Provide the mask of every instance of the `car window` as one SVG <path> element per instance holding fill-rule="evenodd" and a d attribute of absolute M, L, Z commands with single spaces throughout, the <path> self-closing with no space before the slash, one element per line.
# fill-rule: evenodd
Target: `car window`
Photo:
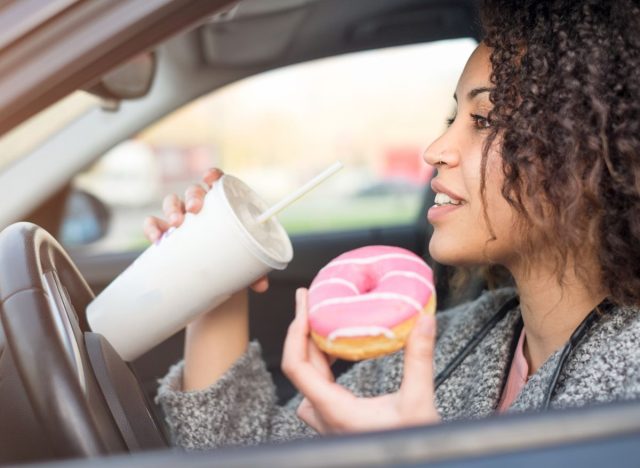
<path fill-rule="evenodd" d="M 271 204 L 301 185 L 335 161 L 340 161 L 346 166 L 343 170 L 278 216 L 290 234 L 331 232 L 364 228 L 413 224 L 417 218 L 431 170 L 422 160 L 422 151 L 443 129 L 454 104 L 452 97 L 458 77 L 476 42 L 471 39 L 456 39 L 425 44 L 382 49 L 317 60 L 267 72 L 224 87 L 187 105 L 105 154 L 93 167 L 75 179 L 75 185 L 95 195 L 111 207 L 113 215 L 109 236 L 95 248 L 120 251 L 140 248 L 145 245 L 141 227 L 145 215 L 159 212 L 163 196 L 171 192 L 181 193 L 209 167 L 216 166 L 243 179 Z"/>

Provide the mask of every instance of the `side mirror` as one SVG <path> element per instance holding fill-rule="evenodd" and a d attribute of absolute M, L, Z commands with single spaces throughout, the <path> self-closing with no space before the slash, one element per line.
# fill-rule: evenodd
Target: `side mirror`
<path fill-rule="evenodd" d="M 107 233 L 111 216 L 110 210 L 103 202 L 93 195 L 82 190 L 74 189 L 67 199 L 62 223 L 58 237 L 61 243 L 66 247 L 76 247 L 92 243 L 104 237 Z"/>

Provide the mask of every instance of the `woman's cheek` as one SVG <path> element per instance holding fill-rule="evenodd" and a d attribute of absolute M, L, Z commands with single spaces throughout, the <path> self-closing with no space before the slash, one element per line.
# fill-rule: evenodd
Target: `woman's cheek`
<path fill-rule="evenodd" d="M 495 263 L 508 266 L 512 259 L 518 256 L 519 247 L 522 243 L 520 231 L 516 226 L 515 219 L 516 214 L 514 210 L 500 193 L 494 192 L 488 197 L 487 208 L 487 217 L 482 222 L 486 227 L 488 243 L 486 242 L 484 255 L 488 263 Z"/>
<path fill-rule="evenodd" d="M 520 243 L 513 221 L 515 216 L 513 210 L 506 200 L 496 190 L 488 190 L 485 199 L 486 205 L 479 200 L 470 203 L 449 218 L 435 224 L 433 233 L 429 243 L 429 251 L 432 258 L 442 264 L 461 266 L 473 266 L 491 263 L 502 263 L 512 256 Z"/>

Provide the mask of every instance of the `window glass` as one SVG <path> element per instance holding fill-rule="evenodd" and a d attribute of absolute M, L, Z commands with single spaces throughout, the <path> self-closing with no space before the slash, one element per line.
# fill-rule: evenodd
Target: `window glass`
<path fill-rule="evenodd" d="M 159 213 L 162 197 L 171 192 L 182 193 L 188 184 L 198 180 L 207 167 L 217 166 L 247 182 L 270 204 L 303 184 L 335 161 L 341 161 L 345 168 L 311 193 L 277 216 L 290 234 L 323 232 L 415 223 L 421 207 L 425 185 L 432 171 L 422 160 L 422 150 L 442 132 L 454 104 L 452 96 L 463 66 L 476 44 L 472 39 L 458 39 L 418 45 L 389 48 L 328 58 L 267 72 L 227 86 L 193 102 L 110 151 L 96 165 L 76 179 L 77 185 L 93 193 L 113 208 L 113 219 L 109 237 L 101 245 L 108 250 L 137 249 L 144 245 L 141 222 L 146 214 Z"/>

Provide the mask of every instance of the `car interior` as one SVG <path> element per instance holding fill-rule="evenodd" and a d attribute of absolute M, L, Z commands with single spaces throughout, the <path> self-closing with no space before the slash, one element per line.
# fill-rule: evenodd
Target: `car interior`
<path fill-rule="evenodd" d="M 166 450 L 170 445 L 160 410 L 153 402 L 157 382 L 182 355 L 184 333 L 178 333 L 131 363 L 125 363 L 105 339 L 89 329 L 84 312 L 88 303 L 140 254 L 144 247 L 120 252 L 93 252 L 81 246 L 63 246 L 60 241 L 70 203 L 84 203 L 98 225 L 96 239 L 109 228 L 110 210 L 96 197 L 79 192 L 73 185 L 74 176 L 90 167 L 105 152 L 201 96 L 251 76 L 295 64 L 350 53 L 460 38 L 481 39 L 476 0 L 330 0 L 152 1 L 88 2 L 70 0 L 57 2 L 35 19 L 26 14 L 28 2 L 0 8 L 0 22 L 7 32 L 0 35 L 0 107 L 12 110 L 0 117 L 0 136 L 79 88 L 100 99 L 100 106 L 66 120 L 54 133 L 0 169 L 0 196 L 4 201 L 0 216 L 0 293 L 2 321 L 0 328 L 0 463 L 48 462 L 78 458 L 79 465 L 90 458 L 95 466 L 128 465 L 243 466 L 269 464 L 285 466 L 415 466 L 432 462 L 433 466 L 504 466 L 553 460 L 558 449 L 565 461 L 579 454 L 587 467 L 596 462 L 597 443 L 618 450 L 623 460 L 637 459 L 637 435 L 640 431 L 637 404 L 555 414 L 493 418 L 486 422 L 456 422 L 447 425 L 249 449 L 231 449 L 209 454 L 185 454 Z M 309 285 L 319 269 L 338 254 L 364 245 L 383 244 L 405 247 L 434 266 L 439 310 L 476 297 L 487 285 L 479 275 L 472 276 L 465 290 L 453 292 L 448 283 L 455 271 L 431 261 L 427 248 L 430 230 L 425 213 L 435 197 L 427 183 L 421 193 L 420 209 L 411 223 L 291 235 L 295 258 L 284 271 L 272 272 L 267 293 L 250 295 L 251 338 L 259 341 L 282 403 L 295 393 L 280 371 L 282 344 L 293 313 L 294 289 Z M 148 455 L 96 458 L 150 450 Z M 25 81 L 29 68 L 40 71 L 30 84 Z M 350 363 L 336 362 L 335 373 L 346 371 Z M 21 61 L 33 49 L 33 59 Z"/>

